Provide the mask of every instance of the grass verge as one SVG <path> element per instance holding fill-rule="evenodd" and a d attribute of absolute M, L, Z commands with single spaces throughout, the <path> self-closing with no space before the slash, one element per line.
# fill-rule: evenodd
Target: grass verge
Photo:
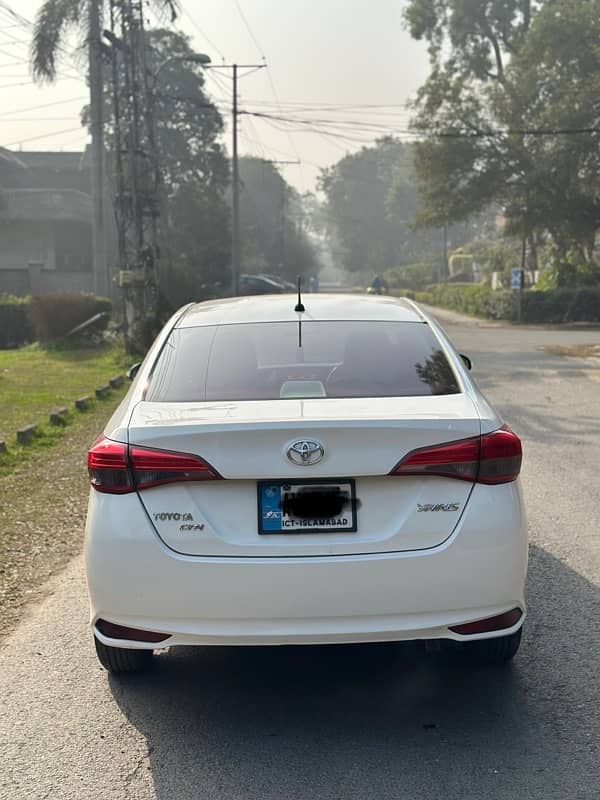
<path fill-rule="evenodd" d="M 543 349 L 547 352 L 552 354 L 566 356 L 582 358 L 600 358 L 600 345 L 589 344 L 591 345 L 559 346 L 547 346 Z"/>
<path fill-rule="evenodd" d="M 37 344 L 21 349 L 0 351 L 0 406 L 2 413 L 0 420 L 0 440 L 4 440 L 10 449 L 16 448 L 16 431 L 28 424 L 39 424 L 44 437 L 38 437 L 34 446 L 40 446 L 41 438 L 47 440 L 46 444 L 52 444 L 54 440 L 62 438 L 62 430 L 43 425 L 50 413 L 60 407 L 67 407 L 72 410 L 74 400 L 83 395 L 94 395 L 95 388 L 105 383 L 117 373 L 123 373 L 132 360 L 118 344 L 83 348 L 42 346 Z"/>
<path fill-rule="evenodd" d="M 83 395 L 91 396 L 89 411 L 105 405 L 109 400 L 95 401 L 94 396 L 96 387 L 107 383 L 114 375 L 123 373 L 132 360 L 119 345 L 112 345 L 80 348 L 48 347 L 34 345 L 17 350 L 0 351 L 0 438 L 6 444 L 7 452 L 0 452 L 0 477 L 10 474 L 22 463 L 38 456 L 61 441 L 68 427 L 51 425 L 48 414 L 60 408 L 68 408 L 65 421 L 69 426 L 82 415 L 74 407 L 74 401 Z M 30 424 L 37 426 L 35 436 L 27 446 L 17 444 L 16 430 Z"/>
<path fill-rule="evenodd" d="M 0 477 L 0 639 L 19 619 L 26 603 L 42 596 L 45 581 L 64 567 L 69 560 L 81 550 L 89 486 L 85 464 L 87 448 L 102 429 L 106 421 L 128 388 L 124 386 L 109 399 L 97 402 L 89 412 L 79 414 L 68 427 L 62 431 L 62 439 L 51 449 L 26 449 L 10 474 Z"/>

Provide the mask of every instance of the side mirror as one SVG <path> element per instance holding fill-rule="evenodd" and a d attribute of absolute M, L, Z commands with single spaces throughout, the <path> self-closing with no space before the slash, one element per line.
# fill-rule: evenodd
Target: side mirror
<path fill-rule="evenodd" d="M 460 357 L 469 371 L 472 370 L 472 362 L 470 358 L 466 355 L 464 354 L 460 354 Z"/>
<path fill-rule="evenodd" d="M 131 366 L 127 372 L 127 376 L 131 382 L 134 380 L 142 364 L 142 362 L 137 362 Z"/>

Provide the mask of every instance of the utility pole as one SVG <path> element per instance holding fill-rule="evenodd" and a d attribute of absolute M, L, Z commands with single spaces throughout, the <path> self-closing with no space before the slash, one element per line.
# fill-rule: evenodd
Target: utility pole
<path fill-rule="evenodd" d="M 449 273 L 448 250 L 448 225 L 445 221 L 443 229 L 443 281 L 444 283 L 448 281 Z"/>
<path fill-rule="evenodd" d="M 523 228 L 520 269 L 519 276 L 518 301 L 517 310 L 517 321 L 520 325 L 522 321 L 523 290 L 524 286 L 525 272 L 527 252 L 527 237 L 526 228 L 524 224 Z"/>
<path fill-rule="evenodd" d="M 237 296 L 239 292 L 240 258 L 240 188 L 238 142 L 238 65 L 233 63 L 233 120 L 232 165 L 232 253 L 231 288 L 232 296 Z"/>
<path fill-rule="evenodd" d="M 91 137 L 91 185 L 93 209 L 92 239 L 93 263 L 93 279 L 95 294 L 106 295 L 111 291 L 107 263 L 104 210 L 104 133 L 103 110 L 103 76 L 101 46 L 101 0 L 91 0 L 89 7 L 89 24 L 88 39 L 90 91 Z"/>
<path fill-rule="evenodd" d="M 239 79 L 239 69 L 248 69 L 255 70 L 266 68 L 266 63 L 258 64 L 248 64 L 240 65 L 234 63 L 214 66 L 207 65 L 206 69 L 231 69 L 233 73 L 232 132 L 232 227 L 231 244 L 232 248 L 231 269 L 231 290 L 232 296 L 237 296 L 239 292 L 240 258 L 241 248 L 240 223 L 240 185 L 238 139 L 238 131 L 239 117 L 243 112 L 239 111 L 238 85 Z"/>
<path fill-rule="evenodd" d="M 112 62 L 114 139 L 117 149 L 116 158 L 117 212 L 120 250 L 119 285 L 123 293 L 125 337 L 128 348 L 143 352 L 153 334 L 157 324 L 157 280 L 160 252 L 158 244 L 158 222 L 159 208 L 157 170 L 155 152 L 154 123 L 149 93 L 144 18 L 144 3 L 140 0 L 110 0 L 111 18 L 111 30 L 104 33 L 111 46 Z"/>

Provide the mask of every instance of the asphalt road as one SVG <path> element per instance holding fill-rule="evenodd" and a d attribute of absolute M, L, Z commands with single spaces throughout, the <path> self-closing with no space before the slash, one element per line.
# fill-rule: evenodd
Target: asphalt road
<path fill-rule="evenodd" d="M 476 379 L 525 442 L 524 482 L 531 526 L 530 613 L 521 651 L 510 668 L 493 670 L 471 668 L 425 656 L 413 645 L 271 649 L 178 649 L 157 659 L 156 669 L 145 677 L 123 680 L 108 678 L 96 662 L 86 624 L 87 603 L 79 558 L 53 583 L 51 595 L 28 614 L 0 651 L 0 797 L 12 800 L 133 798 L 167 800 L 383 799 L 508 800 L 594 800 L 600 799 L 600 510 L 600 365 L 544 354 L 544 344 L 600 343 L 600 332 L 546 331 L 452 324 L 447 329 L 459 348 L 473 357 Z"/>

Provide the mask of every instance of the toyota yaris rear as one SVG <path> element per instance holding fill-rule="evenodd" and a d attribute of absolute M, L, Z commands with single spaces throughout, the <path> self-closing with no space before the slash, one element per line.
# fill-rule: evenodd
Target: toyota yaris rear
<path fill-rule="evenodd" d="M 524 589 L 527 561 L 525 521 L 519 480 L 521 444 L 477 390 L 463 362 L 437 325 L 410 303 L 387 298 L 312 295 L 304 312 L 296 312 L 290 296 L 262 297 L 189 305 L 170 320 L 149 352 L 128 394 L 88 454 L 91 488 L 86 537 L 86 554 L 93 632 L 100 661 L 111 671 L 136 670 L 148 662 L 154 648 L 175 645 L 253 645 L 451 640 L 488 662 L 509 660 L 518 649 L 525 612 Z"/>

